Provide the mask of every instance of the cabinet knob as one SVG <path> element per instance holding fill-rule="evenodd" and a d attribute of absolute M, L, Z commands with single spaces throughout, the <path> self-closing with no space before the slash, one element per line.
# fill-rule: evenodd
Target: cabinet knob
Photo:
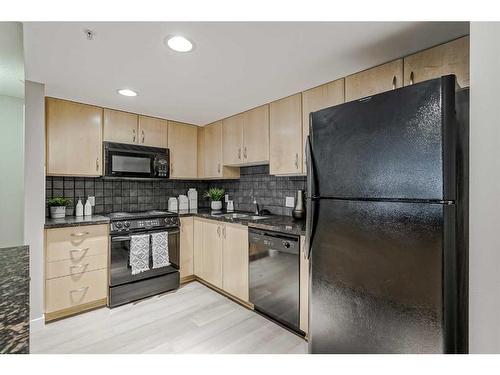
<path fill-rule="evenodd" d="M 136 138 L 136 130 L 134 129 L 132 129 L 133 137 L 133 141 L 135 144 Z"/>
<path fill-rule="evenodd" d="M 397 84 L 397 80 L 396 76 L 394 76 L 392 82 L 393 90 L 396 89 Z"/>
<path fill-rule="evenodd" d="M 241 148 L 239 148 L 238 151 L 238 159 L 242 160 L 241 159 Z"/>
<path fill-rule="evenodd" d="M 99 171 L 99 157 L 97 157 L 96 160 L 96 171 Z"/>
<path fill-rule="evenodd" d="M 299 157 L 297 152 L 296 154 L 295 161 L 295 165 L 296 169 L 299 169 Z"/>
<path fill-rule="evenodd" d="M 247 148 L 245 145 L 244 150 L 244 158 L 247 159 Z"/>
<path fill-rule="evenodd" d="M 145 140 L 145 134 L 143 129 L 142 131 L 142 144 L 144 144 Z"/>
<path fill-rule="evenodd" d="M 222 164 L 218 163 L 218 173 L 222 172 L 221 171 L 221 165 Z"/>
<path fill-rule="evenodd" d="M 220 236 L 221 232 L 220 234 L 221 230 L 220 226 L 218 226 L 217 229 L 217 233 L 220 238 Z"/>
<path fill-rule="evenodd" d="M 410 78 L 409 83 L 411 86 L 414 82 L 414 73 L 413 70 L 410 74 Z"/>
<path fill-rule="evenodd" d="M 223 238 L 226 239 L 226 227 L 224 224 L 222 232 L 223 234 Z"/>

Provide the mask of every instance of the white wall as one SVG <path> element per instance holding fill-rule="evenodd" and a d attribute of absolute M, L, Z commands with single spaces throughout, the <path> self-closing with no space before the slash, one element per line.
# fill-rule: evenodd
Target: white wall
<path fill-rule="evenodd" d="M 0 95 L 0 176 L 2 176 L 2 180 L 0 184 L 0 248 L 11 246 L 18 246 L 23 244 L 23 216 L 24 212 L 23 208 L 24 194 L 23 196 L 24 183 L 24 99 L 15 97 Z"/>
<path fill-rule="evenodd" d="M 470 261 L 469 333 L 469 345 L 471 353 L 500 353 L 500 182 L 500 42 L 500 23 L 484 23 L 472 22 L 470 29 L 470 71 L 471 75 L 470 148 Z"/>
<path fill-rule="evenodd" d="M 26 105 L 25 122 L 25 178 L 24 199 L 25 209 L 24 230 L 25 234 L 24 243 L 30 246 L 30 318 L 32 322 L 43 322 L 43 287 L 44 283 L 43 272 L 43 228 L 45 220 L 45 173 L 44 169 L 45 155 L 45 123 L 44 94 L 45 88 L 43 84 L 26 81 L 25 94 Z"/>

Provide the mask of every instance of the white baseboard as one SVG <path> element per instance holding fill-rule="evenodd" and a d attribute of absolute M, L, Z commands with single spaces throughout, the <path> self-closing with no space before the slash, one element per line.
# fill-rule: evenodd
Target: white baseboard
<path fill-rule="evenodd" d="M 42 329 L 45 325 L 45 320 L 44 316 L 38 318 L 30 320 L 30 331 L 36 331 Z"/>

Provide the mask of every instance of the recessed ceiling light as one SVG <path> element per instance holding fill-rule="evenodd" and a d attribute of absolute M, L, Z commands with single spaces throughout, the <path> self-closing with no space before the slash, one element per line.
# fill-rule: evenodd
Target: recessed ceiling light
<path fill-rule="evenodd" d="M 193 48 L 193 43 L 189 40 L 186 38 L 182 36 L 171 36 L 166 38 L 166 43 L 168 47 L 175 51 L 180 52 L 188 52 L 192 50 Z"/>
<path fill-rule="evenodd" d="M 131 97 L 137 96 L 138 95 L 137 92 L 134 91 L 130 89 L 120 89 L 116 91 L 121 95 Z"/>

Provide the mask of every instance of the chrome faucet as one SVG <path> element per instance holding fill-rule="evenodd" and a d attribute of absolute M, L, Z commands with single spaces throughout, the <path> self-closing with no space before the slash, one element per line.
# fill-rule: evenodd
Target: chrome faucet
<path fill-rule="evenodd" d="M 259 215 L 260 213 L 259 205 L 258 204 L 255 198 L 254 196 L 253 203 L 255 206 L 255 215 Z"/>

